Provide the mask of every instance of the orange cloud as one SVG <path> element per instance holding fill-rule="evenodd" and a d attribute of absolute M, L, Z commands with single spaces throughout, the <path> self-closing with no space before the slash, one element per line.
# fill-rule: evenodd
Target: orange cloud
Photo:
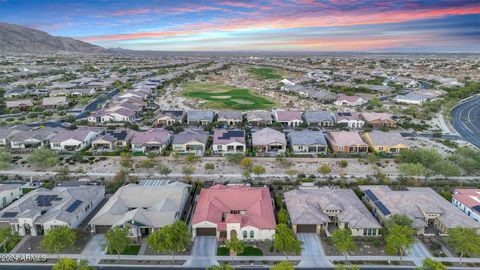
<path fill-rule="evenodd" d="M 164 37 L 173 37 L 181 35 L 198 34 L 219 31 L 237 31 L 244 30 L 277 29 L 306 28 L 329 26 L 346 26 L 376 24 L 394 23 L 426 19 L 438 18 L 455 15 L 480 14 L 480 6 L 473 7 L 451 8 L 432 10 L 421 10 L 401 11 L 379 12 L 367 14 L 348 14 L 339 11 L 335 12 L 331 12 L 325 15 L 307 11 L 302 14 L 292 14 L 292 16 L 252 16 L 245 18 L 222 19 L 212 22 L 187 24 L 181 25 L 175 30 L 170 31 L 148 32 L 93 36 L 80 38 L 81 40 L 91 42 L 113 40 L 125 40 L 145 38 Z M 177 8 L 178 11 L 185 11 L 193 10 L 193 8 Z M 213 7 L 205 7 L 208 8 L 217 8 Z"/>

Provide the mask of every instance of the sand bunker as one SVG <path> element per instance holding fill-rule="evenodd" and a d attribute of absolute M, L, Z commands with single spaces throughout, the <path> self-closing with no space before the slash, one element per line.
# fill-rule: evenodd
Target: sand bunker
<path fill-rule="evenodd" d="M 232 97 L 230 96 L 224 95 L 226 96 L 210 96 L 210 98 L 219 99 L 229 99 Z"/>

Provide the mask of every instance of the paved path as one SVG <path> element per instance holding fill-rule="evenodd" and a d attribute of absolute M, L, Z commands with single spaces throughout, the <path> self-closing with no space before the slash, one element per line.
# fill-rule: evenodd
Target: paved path
<path fill-rule="evenodd" d="M 218 263 L 215 259 L 217 248 L 217 240 L 215 236 L 197 236 L 194 241 L 192 248 L 191 255 L 191 259 L 187 260 L 184 266 L 193 267 L 208 267 L 214 265 L 218 265 Z"/>
<path fill-rule="evenodd" d="M 412 247 L 407 253 L 411 256 L 413 257 L 417 257 L 418 258 L 414 259 L 414 262 L 416 266 L 422 266 L 423 264 L 423 259 L 432 257 L 430 253 L 423 243 L 419 240 L 416 240 L 415 244 Z"/>
<path fill-rule="evenodd" d="M 299 240 L 303 242 L 303 249 L 301 255 L 302 259 L 298 266 L 301 267 L 327 267 L 332 265 L 325 256 L 325 253 L 320 239 L 317 234 L 313 233 L 298 233 L 297 236 Z"/>
<path fill-rule="evenodd" d="M 100 261 L 98 255 L 102 255 L 106 254 L 106 252 L 104 248 L 105 242 L 105 235 L 103 234 L 97 234 L 93 236 L 84 249 L 81 254 L 81 258 L 86 259 L 89 261 L 90 265 L 95 265 L 99 263 Z"/>
<path fill-rule="evenodd" d="M 23 237 L 17 244 L 9 253 L 14 254 L 12 253 L 17 253 L 17 252 L 20 248 L 21 247 L 26 243 L 31 236 L 32 235 L 25 235 L 27 236 L 23 236 Z"/>
<path fill-rule="evenodd" d="M 455 129 L 463 138 L 471 143 L 476 146 L 480 148 L 480 96 L 477 96 L 463 101 L 458 105 L 452 109 L 451 113 L 453 120 L 452 124 Z"/>

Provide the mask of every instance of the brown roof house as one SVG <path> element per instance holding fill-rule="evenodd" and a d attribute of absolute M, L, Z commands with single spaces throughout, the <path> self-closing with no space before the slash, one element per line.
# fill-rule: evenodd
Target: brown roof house
<path fill-rule="evenodd" d="M 213 137 L 213 154 L 219 155 L 234 154 L 239 153 L 243 154 L 246 151 L 245 132 L 246 131 L 238 129 L 236 130 L 229 130 L 215 129 Z"/>
<path fill-rule="evenodd" d="M 366 112 L 361 114 L 361 118 L 368 124 L 372 125 L 375 128 L 385 127 L 389 127 L 393 128 L 396 127 L 397 122 L 392 119 L 392 115 L 387 113 Z"/>
<path fill-rule="evenodd" d="M 253 149 L 256 153 L 256 155 L 261 156 L 276 156 L 285 153 L 287 146 L 287 142 L 285 136 L 282 132 L 269 128 L 265 128 L 261 130 L 253 133 L 252 134 L 252 145 Z"/>
<path fill-rule="evenodd" d="M 136 132 L 131 141 L 131 148 L 132 152 L 140 152 L 145 153 L 150 152 L 159 153 L 171 143 L 172 139 L 172 133 L 164 129 L 158 129 L 154 128 L 156 129 L 151 129 L 145 132 Z"/>
<path fill-rule="evenodd" d="M 338 132 L 329 132 L 326 134 L 326 138 L 331 148 L 334 153 L 341 153 L 360 154 L 364 154 L 368 152 L 368 145 L 363 141 L 358 132 L 352 131 L 342 131 Z"/>

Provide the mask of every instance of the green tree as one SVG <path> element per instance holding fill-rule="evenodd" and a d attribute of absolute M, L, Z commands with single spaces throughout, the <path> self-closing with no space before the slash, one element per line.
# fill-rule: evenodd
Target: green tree
<path fill-rule="evenodd" d="M 417 269 L 418 270 L 447 270 L 447 267 L 443 264 L 441 262 L 435 261 L 434 260 L 430 258 L 426 258 L 423 262 L 423 266 Z"/>
<path fill-rule="evenodd" d="M 130 169 L 132 165 L 131 157 L 129 153 L 121 153 L 121 157 L 120 164 L 123 168 L 128 169 Z"/>
<path fill-rule="evenodd" d="M 7 253 L 8 249 L 13 248 L 12 245 L 15 245 L 18 241 L 20 238 L 18 235 L 14 234 L 12 234 L 12 229 L 9 227 L 0 227 L 0 245 L 3 249 L 5 251 L 2 253 Z"/>
<path fill-rule="evenodd" d="M 460 167 L 451 161 L 445 160 L 440 160 L 442 161 L 438 161 L 432 165 L 432 169 L 433 171 L 446 177 L 460 176 L 461 174 Z"/>
<path fill-rule="evenodd" d="M 394 214 L 387 219 L 385 223 L 385 228 L 386 226 L 387 230 L 391 228 L 394 225 L 398 225 L 407 227 L 412 228 L 413 221 L 407 216 L 402 214 Z"/>
<path fill-rule="evenodd" d="M 245 243 L 237 237 L 236 233 L 232 233 L 229 240 L 225 240 L 225 245 L 233 255 L 233 258 L 235 258 L 235 256 L 243 252 L 245 248 Z"/>
<path fill-rule="evenodd" d="M 464 256 L 476 257 L 480 256 L 480 235 L 478 235 L 474 229 L 464 228 L 456 228 L 448 230 L 448 241 L 450 245 L 455 252 L 459 254 L 460 262 L 461 263 Z"/>
<path fill-rule="evenodd" d="M 252 172 L 258 176 L 256 177 L 258 177 L 266 172 L 266 169 L 261 165 L 256 165 L 252 167 Z"/>
<path fill-rule="evenodd" d="M 60 181 L 64 181 L 68 179 L 70 173 L 70 169 L 69 171 L 68 167 L 64 166 L 65 167 L 62 167 L 55 171 L 57 172 L 56 176 Z"/>
<path fill-rule="evenodd" d="M 235 270 L 233 269 L 235 268 L 228 263 L 222 263 L 222 264 L 209 267 L 205 268 L 208 270 Z"/>
<path fill-rule="evenodd" d="M 353 240 L 352 233 L 350 229 L 344 228 L 346 229 L 339 229 L 335 230 L 332 234 L 332 240 L 334 245 L 338 252 L 343 253 L 345 257 L 345 262 L 347 262 L 348 258 L 348 253 L 356 250 L 356 246 Z"/>
<path fill-rule="evenodd" d="M 282 208 L 282 210 L 281 208 L 277 215 L 278 223 L 281 224 L 288 224 L 288 221 L 289 217 L 288 213 L 286 209 Z"/>
<path fill-rule="evenodd" d="M 95 270 L 96 268 L 88 265 L 88 260 L 84 259 L 81 259 L 79 263 L 76 260 L 68 258 L 60 258 L 52 267 L 53 270 Z"/>
<path fill-rule="evenodd" d="M 191 236 L 188 227 L 183 221 L 178 221 L 173 224 L 165 226 L 156 231 L 149 235 L 147 241 L 149 245 L 154 251 L 158 253 L 165 252 L 170 252 L 172 256 L 172 262 L 176 261 L 175 260 L 175 252 L 181 252 L 185 250 L 188 246 L 190 242 Z"/>
<path fill-rule="evenodd" d="M 339 162 L 339 166 L 342 168 L 346 168 L 348 166 L 348 162 L 346 160 L 342 160 Z"/>
<path fill-rule="evenodd" d="M 365 157 L 365 158 L 368 162 L 373 164 L 374 163 L 380 162 L 379 161 L 379 157 L 373 153 L 368 153 Z"/>
<path fill-rule="evenodd" d="M 187 154 L 189 155 L 185 156 L 185 161 L 188 163 L 192 163 L 197 162 L 200 158 L 201 157 L 194 155 L 196 154 Z"/>
<path fill-rule="evenodd" d="M 335 268 L 335 270 L 360 270 L 360 268 L 359 267 L 355 265 L 350 265 L 347 269 L 347 267 L 341 264 L 337 264 Z"/>
<path fill-rule="evenodd" d="M 278 224 L 276 227 L 276 231 L 274 237 L 274 248 L 279 251 L 284 253 L 288 257 L 288 253 L 298 254 L 302 251 L 302 242 L 297 239 L 294 234 L 292 230 L 285 224 Z"/>
<path fill-rule="evenodd" d="M 215 168 L 215 164 L 211 163 L 207 163 L 204 165 L 204 169 L 208 171 L 210 174 Z"/>
<path fill-rule="evenodd" d="M 44 169 L 57 165 L 59 162 L 59 157 L 57 153 L 49 149 L 36 149 L 31 153 L 27 159 L 27 161 L 33 165 L 33 166 L 38 167 L 42 169 Z"/>
<path fill-rule="evenodd" d="M 327 164 L 322 164 L 317 170 L 318 172 L 324 176 L 324 177 L 332 172 L 332 171 L 331 167 Z"/>
<path fill-rule="evenodd" d="M 2 170 L 7 169 L 10 165 L 12 158 L 11 154 L 4 149 L 5 148 L 0 148 L 0 169 Z"/>
<path fill-rule="evenodd" d="M 182 167 L 182 172 L 185 176 L 189 177 L 191 175 L 195 172 L 195 168 L 193 166 L 187 165 Z"/>
<path fill-rule="evenodd" d="M 117 254 L 117 261 L 120 261 L 120 256 L 131 243 L 131 239 L 128 236 L 128 228 L 116 227 L 115 227 L 108 229 L 105 235 L 106 243 L 106 247 L 109 254 Z"/>
<path fill-rule="evenodd" d="M 272 270 L 296 270 L 290 261 L 282 261 L 278 263 L 277 263 L 269 269 Z"/>
<path fill-rule="evenodd" d="M 425 176 L 427 173 L 427 169 L 422 164 L 418 163 L 402 163 L 404 164 L 400 164 L 398 168 L 401 173 L 407 176 Z"/>
<path fill-rule="evenodd" d="M 240 162 L 240 166 L 245 170 L 251 171 L 253 166 L 253 161 L 252 159 L 248 157 L 244 157 Z"/>
<path fill-rule="evenodd" d="M 167 177 L 172 171 L 170 168 L 164 165 L 160 165 L 159 172 Z"/>
<path fill-rule="evenodd" d="M 50 253 L 55 253 L 59 257 L 60 252 L 66 249 L 72 248 L 76 240 L 76 234 L 74 230 L 66 226 L 60 226 L 55 228 L 48 230 L 45 234 L 41 242 L 41 247 Z"/>
<path fill-rule="evenodd" d="M 388 253 L 393 254 L 400 254 L 400 263 L 403 257 L 406 253 L 413 245 L 415 243 L 415 239 L 413 236 L 413 229 L 409 227 L 400 225 L 394 224 L 389 230 L 388 234 L 385 239 L 386 241 L 386 245 L 385 249 Z"/>

